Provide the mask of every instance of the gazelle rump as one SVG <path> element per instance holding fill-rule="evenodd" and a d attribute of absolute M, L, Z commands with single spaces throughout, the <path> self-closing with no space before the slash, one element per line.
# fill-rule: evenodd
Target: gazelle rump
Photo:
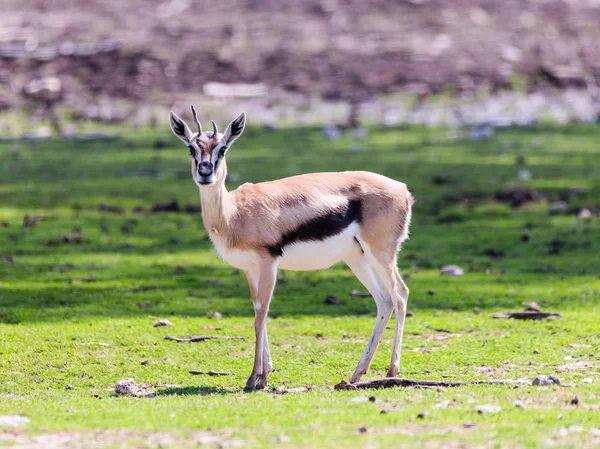
<path fill-rule="evenodd" d="M 278 268 L 293 270 L 315 270 L 327 268 L 343 260 L 374 298 L 377 308 L 376 324 L 371 337 L 351 379 L 355 383 L 367 371 L 392 312 L 396 315 L 391 361 L 387 375 L 392 378 L 398 375 L 403 330 L 409 291 L 397 270 L 397 252 L 408 235 L 413 199 L 405 184 L 371 172 L 312 173 L 256 184 L 245 184 L 230 193 L 225 187 L 227 150 L 245 129 L 244 113 L 231 122 L 223 134 L 219 133 L 215 122 L 210 132 L 204 132 L 192 106 L 198 132 L 194 133 L 174 112 L 170 113 L 171 130 L 189 147 L 192 163 L 192 175 L 200 191 L 203 221 L 217 252 L 229 264 L 244 271 L 247 277 L 254 307 L 256 344 L 253 370 L 246 384 L 247 389 L 265 388 L 272 367 L 266 328 L 266 320 L 275 285 Z"/>

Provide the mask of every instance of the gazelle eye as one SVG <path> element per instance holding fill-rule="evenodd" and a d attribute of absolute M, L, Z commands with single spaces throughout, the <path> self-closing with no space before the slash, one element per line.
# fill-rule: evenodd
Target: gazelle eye
<path fill-rule="evenodd" d="M 219 149 L 219 155 L 222 156 L 224 155 L 227 149 L 226 145 L 225 147 L 224 145 L 223 147 Z"/>
<path fill-rule="evenodd" d="M 195 154 L 195 150 L 193 146 L 191 145 L 188 146 L 188 147 L 190 154 L 190 155 L 194 155 Z"/>

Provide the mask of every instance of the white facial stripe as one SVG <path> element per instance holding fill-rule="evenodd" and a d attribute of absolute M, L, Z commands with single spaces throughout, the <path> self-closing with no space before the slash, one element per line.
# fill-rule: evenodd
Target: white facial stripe
<path fill-rule="evenodd" d="M 194 150 L 195 154 L 193 154 L 194 157 L 198 154 L 199 150 L 199 146 L 198 146 L 196 141 L 194 141 L 190 143 L 188 147 L 191 146 Z"/>
<path fill-rule="evenodd" d="M 215 146 L 215 147 L 213 150 L 212 159 L 214 164 L 216 165 L 218 160 L 219 160 L 219 153 L 222 148 L 226 146 L 222 140 Z"/>

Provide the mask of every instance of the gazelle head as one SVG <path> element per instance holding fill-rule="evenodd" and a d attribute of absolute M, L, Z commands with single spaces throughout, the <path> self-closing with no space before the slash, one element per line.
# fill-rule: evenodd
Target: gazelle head
<path fill-rule="evenodd" d="M 192 161 L 192 176 L 198 186 L 210 186 L 224 182 L 227 173 L 226 169 L 225 158 L 228 149 L 242 133 L 245 127 L 246 117 L 244 111 L 229 124 L 224 134 L 219 133 L 216 123 L 212 120 L 212 131 L 203 132 L 202 127 L 197 117 L 195 109 L 192 105 L 192 112 L 198 131 L 195 133 L 191 131 L 187 124 L 172 111 L 169 116 L 171 129 L 175 135 L 187 145 Z"/>

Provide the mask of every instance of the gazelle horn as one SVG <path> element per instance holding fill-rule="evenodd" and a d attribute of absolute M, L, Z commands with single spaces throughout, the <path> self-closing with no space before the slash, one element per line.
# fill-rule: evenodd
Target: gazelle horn
<path fill-rule="evenodd" d="M 202 134 L 202 128 L 200 123 L 198 119 L 196 111 L 193 105 L 191 107 L 194 119 L 197 125 L 199 135 L 200 134 Z"/>

